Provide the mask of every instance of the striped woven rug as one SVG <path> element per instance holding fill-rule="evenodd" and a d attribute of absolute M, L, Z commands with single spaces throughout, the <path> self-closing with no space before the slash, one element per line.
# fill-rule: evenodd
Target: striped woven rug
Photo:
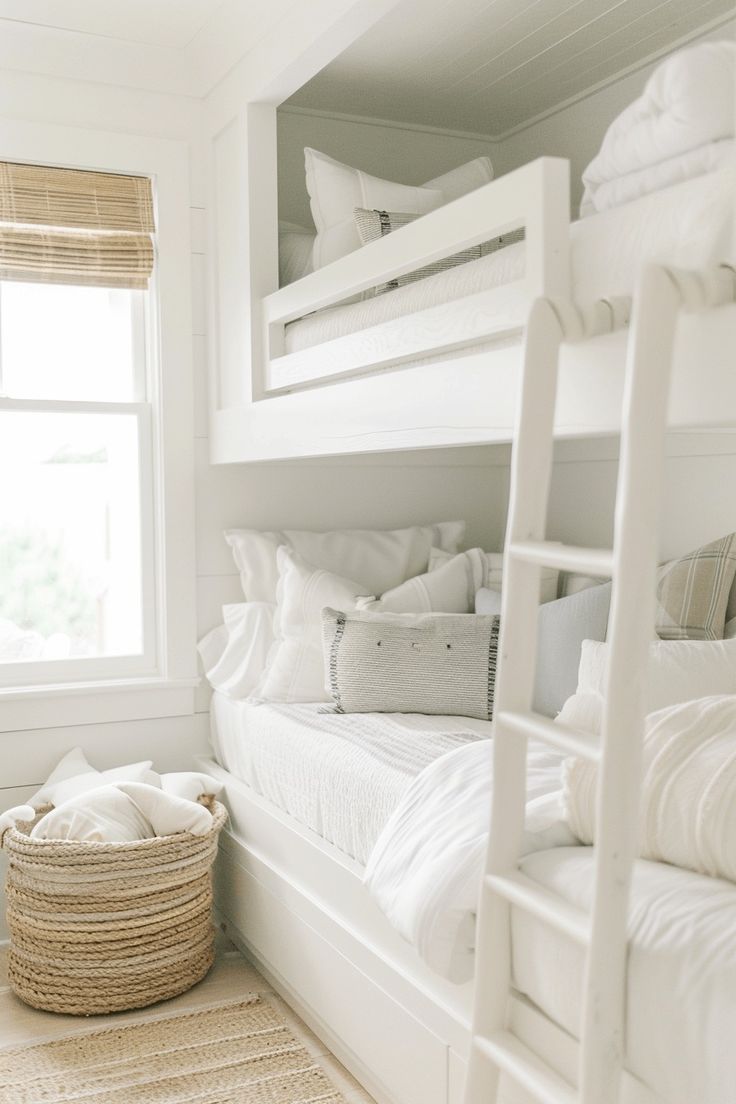
<path fill-rule="evenodd" d="M 0 1050 L 0 1100 L 5 1104 L 69 1104 L 80 1101 L 90 1104 L 291 1104 L 344 1104 L 343 1098 L 304 1047 L 296 1040 L 283 1018 L 264 999 L 254 996 L 184 1012 L 165 1015 L 122 1026 L 82 1031 L 49 1041 Z"/>

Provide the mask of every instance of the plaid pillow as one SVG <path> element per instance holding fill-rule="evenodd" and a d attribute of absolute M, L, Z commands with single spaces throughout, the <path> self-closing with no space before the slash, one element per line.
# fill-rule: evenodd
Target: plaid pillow
<path fill-rule="evenodd" d="M 375 294 L 379 294 L 427 277 L 479 258 L 504 247 L 512 242 L 522 240 L 525 232 L 521 229 L 487 242 L 473 246 L 414 271 L 392 279 L 376 287 Z M 398 213 L 360 208 L 354 208 L 355 222 L 362 244 L 366 245 L 414 221 L 421 216 L 413 214 Z"/>
<path fill-rule="evenodd" d="M 723 638 L 729 596 L 736 576 L 736 532 L 701 548 L 680 559 L 665 565 L 659 569 L 657 589 L 657 617 L 656 630 L 659 638 L 675 640 L 681 639 L 712 640 Z"/>

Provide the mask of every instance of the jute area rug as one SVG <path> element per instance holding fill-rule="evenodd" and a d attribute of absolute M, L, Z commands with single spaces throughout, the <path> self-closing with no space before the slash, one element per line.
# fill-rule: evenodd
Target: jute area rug
<path fill-rule="evenodd" d="M 120 1026 L 79 1032 L 45 1042 L 0 1050 L 0 1101 L 4 1104 L 66 1104 L 83 1100 L 85 1104 L 315 1104 L 344 1104 L 343 1098 L 303 1046 L 296 1040 L 281 1015 L 257 995 L 242 999 Z"/>

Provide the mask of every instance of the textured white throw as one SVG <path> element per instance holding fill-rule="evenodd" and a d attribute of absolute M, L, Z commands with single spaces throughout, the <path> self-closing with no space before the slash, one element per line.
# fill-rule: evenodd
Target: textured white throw
<path fill-rule="evenodd" d="M 581 215 L 593 213 L 715 168 L 728 153 L 720 144 L 734 137 L 734 104 L 733 85 L 736 66 L 736 42 L 705 42 L 675 54 L 662 63 L 651 76 L 641 96 L 624 110 L 609 127 L 599 152 L 583 173 L 585 192 L 581 206 Z"/>
<path fill-rule="evenodd" d="M 722 695 L 703 698 L 659 710 L 648 717 L 643 751 L 644 765 L 640 831 L 641 854 L 644 858 L 667 862 L 686 869 L 736 881 L 736 695 Z M 564 797 L 566 814 L 573 832 L 586 844 L 594 843 L 595 805 L 597 766 L 574 758 L 565 764 Z M 582 715 L 576 727 L 585 727 Z"/>

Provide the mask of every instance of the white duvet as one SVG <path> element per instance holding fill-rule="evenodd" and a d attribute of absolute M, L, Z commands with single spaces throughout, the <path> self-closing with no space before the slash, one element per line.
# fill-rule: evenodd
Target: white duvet
<path fill-rule="evenodd" d="M 395 928 L 409 941 L 433 970 L 458 983 L 471 979 L 473 971 L 475 913 L 483 866 L 490 811 L 492 772 L 492 741 L 484 741 L 457 749 L 432 762 L 411 782 L 376 842 L 366 868 L 365 881 L 369 891 Z M 578 842 L 563 819 L 561 773 L 563 757 L 547 748 L 530 743 L 524 854 Z"/>

